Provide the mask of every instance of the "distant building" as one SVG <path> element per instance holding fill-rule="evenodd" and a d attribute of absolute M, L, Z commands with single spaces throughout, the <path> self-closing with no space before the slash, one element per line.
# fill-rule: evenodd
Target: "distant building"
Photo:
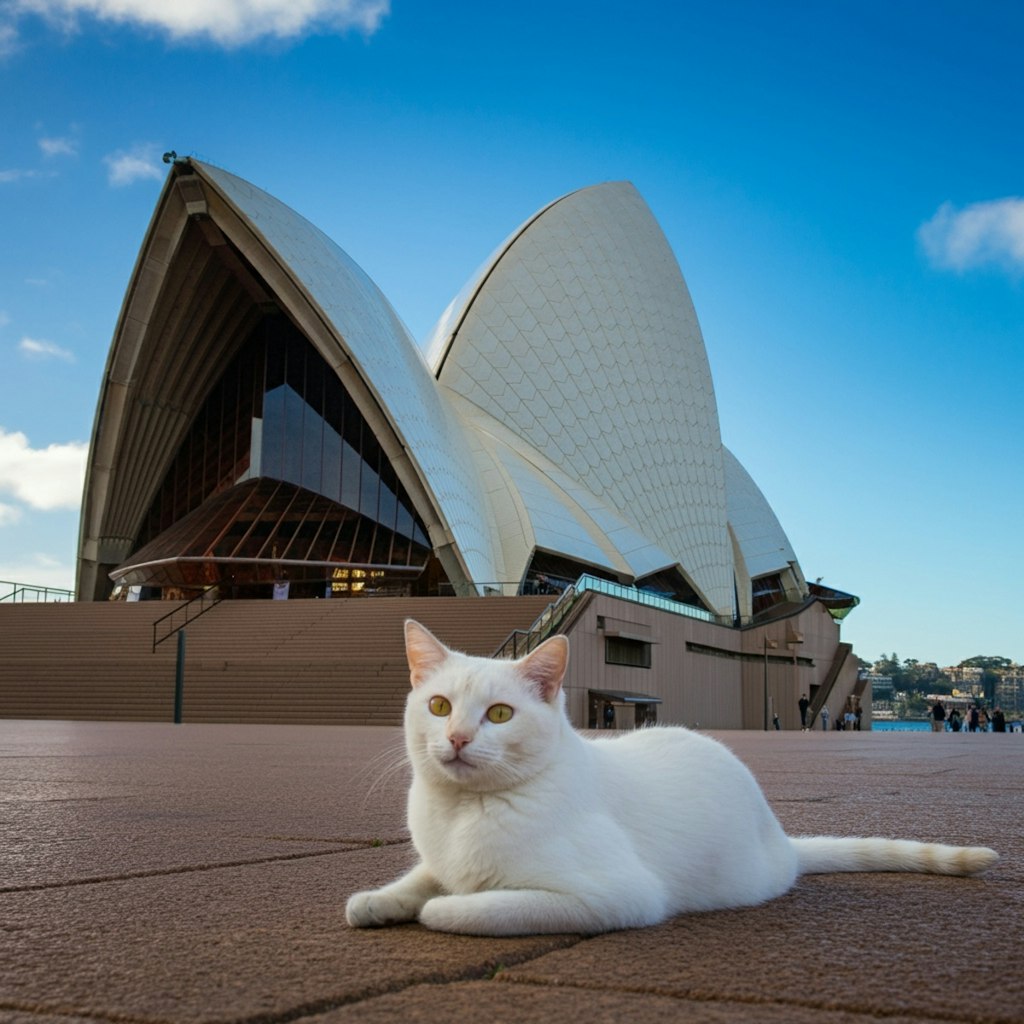
<path fill-rule="evenodd" d="M 884 700 L 890 700 L 893 694 L 893 680 L 891 676 L 864 673 L 860 676 L 870 687 L 872 693 L 875 699 Z"/>

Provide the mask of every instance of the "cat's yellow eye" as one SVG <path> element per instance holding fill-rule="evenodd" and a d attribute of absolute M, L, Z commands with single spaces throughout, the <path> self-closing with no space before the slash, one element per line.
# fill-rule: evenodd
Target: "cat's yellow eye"
<path fill-rule="evenodd" d="M 509 721 L 513 717 L 514 711 L 512 707 L 506 704 L 499 703 L 491 706 L 487 711 L 486 716 L 489 721 L 496 724 L 502 724 Z"/>
<path fill-rule="evenodd" d="M 440 717 L 446 717 L 451 713 L 452 707 L 450 702 L 447 698 L 440 696 L 434 696 L 429 702 L 429 709 L 433 715 Z"/>

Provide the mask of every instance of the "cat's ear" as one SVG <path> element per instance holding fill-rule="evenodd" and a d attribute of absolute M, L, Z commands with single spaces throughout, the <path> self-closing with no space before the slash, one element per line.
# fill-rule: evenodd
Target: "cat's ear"
<path fill-rule="evenodd" d="M 405 635 L 406 651 L 412 686 L 417 687 L 447 659 L 449 650 L 425 628 L 413 619 L 407 619 L 405 623 Z"/>
<path fill-rule="evenodd" d="M 567 637 L 563 635 L 556 635 L 545 641 L 534 651 L 518 663 L 518 670 L 527 680 L 539 687 L 542 698 L 549 703 L 555 699 L 559 691 L 568 664 L 569 645 Z"/>

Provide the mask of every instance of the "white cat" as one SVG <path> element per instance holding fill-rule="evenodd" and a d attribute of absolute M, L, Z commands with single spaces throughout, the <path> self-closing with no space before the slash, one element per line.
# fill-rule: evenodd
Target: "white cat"
<path fill-rule="evenodd" d="M 412 686 L 405 715 L 406 744 L 414 775 L 408 798 L 408 822 L 420 862 L 409 873 L 383 888 L 352 895 L 345 914 L 353 928 L 418 920 L 430 929 L 482 935 L 576 932 L 589 933 L 655 924 L 682 912 L 754 905 L 785 893 L 801 873 L 849 871 L 913 871 L 968 875 L 985 870 L 999 858 L 993 850 L 871 838 L 788 838 L 749 770 L 715 740 L 681 728 L 661 727 L 591 739 L 576 733 L 566 716 L 561 685 L 568 659 L 568 639 L 556 635 L 520 661 L 494 660 L 452 652 L 412 619 L 405 627 Z"/>

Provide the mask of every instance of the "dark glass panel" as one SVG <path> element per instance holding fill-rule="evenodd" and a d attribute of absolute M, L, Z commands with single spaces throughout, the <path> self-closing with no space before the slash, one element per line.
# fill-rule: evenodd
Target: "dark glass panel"
<path fill-rule="evenodd" d="M 406 565 L 410 564 L 411 545 L 408 537 L 399 533 L 394 533 L 392 540 L 392 548 L 390 560 L 390 564 L 397 565 Z"/>
<path fill-rule="evenodd" d="M 302 440 L 302 468 L 300 484 L 307 489 L 323 494 L 323 469 L 325 424 L 321 417 L 315 413 L 310 406 L 306 404 Z"/>
<path fill-rule="evenodd" d="M 780 574 L 775 573 L 757 578 L 752 581 L 752 612 L 756 615 L 767 610 L 785 599 L 784 588 Z"/>
<path fill-rule="evenodd" d="M 378 521 L 390 530 L 394 530 L 396 526 L 398 503 L 396 493 L 398 486 L 398 481 L 394 470 L 390 463 L 382 457 L 380 472 L 381 482 L 379 501 Z"/>
<path fill-rule="evenodd" d="M 307 345 L 305 396 L 306 402 L 319 418 L 324 418 L 325 406 L 324 399 L 328 368 L 326 363 L 312 347 Z"/>
<path fill-rule="evenodd" d="M 360 505 L 359 499 L 360 489 L 360 474 L 363 464 L 358 452 L 346 442 L 343 446 L 343 452 L 341 482 L 341 504 L 358 511 Z"/>
<path fill-rule="evenodd" d="M 651 574 L 636 581 L 636 588 L 675 601 L 708 610 L 696 592 L 677 567 L 670 567 L 655 573 Z"/>
<path fill-rule="evenodd" d="M 270 321 L 266 321 L 262 330 L 258 331 L 253 340 L 257 350 L 262 346 L 265 362 L 265 372 L 264 391 L 269 392 L 284 384 L 286 379 L 285 374 L 286 347 L 277 334 L 271 335 L 271 328 Z"/>
<path fill-rule="evenodd" d="M 326 366 L 317 353 L 307 344 L 305 388 L 304 392 L 306 407 L 302 445 L 303 449 L 301 486 L 318 493 L 326 493 L 323 485 L 325 435 L 328 431 L 322 415 L 324 406 L 323 399 Z"/>
<path fill-rule="evenodd" d="M 358 507 L 361 514 L 373 519 L 377 519 L 379 511 L 380 480 L 376 471 L 364 461 L 361 471 L 360 484 L 360 498 Z"/>
<path fill-rule="evenodd" d="M 353 538 L 351 551 L 348 560 L 353 563 L 364 564 L 369 563 L 372 551 L 373 535 L 373 522 L 361 516 L 356 521 L 356 528 Z"/>
<path fill-rule="evenodd" d="M 307 408 L 300 395 L 290 386 L 285 386 L 284 409 L 283 468 L 279 478 L 301 485 L 302 477 L 304 419 Z"/>
<path fill-rule="evenodd" d="M 412 538 L 414 526 L 414 520 L 412 512 L 408 509 L 404 503 L 399 502 L 397 512 L 396 531 L 401 535 L 408 538 Z"/>
<path fill-rule="evenodd" d="M 260 475 L 277 479 L 286 479 L 284 450 L 286 413 L 286 387 L 281 385 L 264 393 L 263 407 L 264 411 L 263 420 L 261 464 Z"/>
<path fill-rule="evenodd" d="M 286 352 L 285 382 L 300 396 L 305 396 L 306 368 L 307 354 L 316 356 L 305 338 L 293 330 L 282 331 Z"/>
<path fill-rule="evenodd" d="M 334 555 L 332 560 L 341 563 L 348 563 L 353 561 L 353 554 L 359 521 L 358 516 L 350 513 L 342 522 L 336 539 Z"/>
<path fill-rule="evenodd" d="M 340 435 L 325 421 L 323 431 L 323 447 L 322 474 L 320 492 L 333 501 L 341 503 L 342 441 Z"/>

